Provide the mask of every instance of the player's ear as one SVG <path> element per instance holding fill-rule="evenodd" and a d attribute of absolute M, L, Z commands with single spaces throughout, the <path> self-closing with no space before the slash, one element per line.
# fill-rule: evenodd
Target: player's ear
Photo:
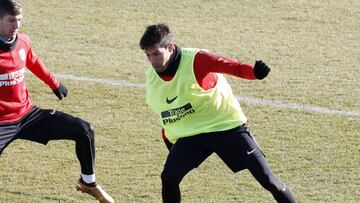
<path fill-rule="evenodd" d="M 169 43 L 166 48 L 168 48 L 166 49 L 170 52 L 174 52 L 173 51 L 175 47 L 176 46 L 172 43 Z"/>

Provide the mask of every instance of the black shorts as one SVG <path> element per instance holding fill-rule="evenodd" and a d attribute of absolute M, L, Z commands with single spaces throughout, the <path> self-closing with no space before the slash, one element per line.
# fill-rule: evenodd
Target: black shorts
<path fill-rule="evenodd" d="M 31 111 L 18 121 L 10 123 L 0 123 L 0 155 L 7 146 L 13 141 L 17 139 L 21 139 L 33 141 L 38 143 L 47 144 L 49 140 L 68 139 L 73 140 L 75 135 L 82 131 L 82 126 L 90 124 L 85 121 L 62 112 L 49 109 L 41 109 L 35 106 L 34 106 Z"/>
<path fill-rule="evenodd" d="M 193 168 L 197 167 L 209 156 L 213 153 L 217 154 L 234 173 L 244 169 L 248 168 L 248 163 L 254 161 L 257 159 L 264 159 L 264 155 L 256 141 L 250 133 L 246 124 L 244 124 L 233 129 L 225 131 L 200 134 L 195 136 L 180 138 L 172 148 L 169 154 L 167 162 L 170 168 L 175 167 L 183 166 L 186 168 Z"/>

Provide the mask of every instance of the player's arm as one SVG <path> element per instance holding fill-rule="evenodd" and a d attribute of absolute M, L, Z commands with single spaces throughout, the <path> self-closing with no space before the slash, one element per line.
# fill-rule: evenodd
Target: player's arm
<path fill-rule="evenodd" d="M 27 68 L 35 75 L 43 81 L 52 89 L 54 93 L 60 100 L 64 97 L 66 97 L 68 92 L 66 87 L 56 79 L 54 75 L 48 70 L 47 70 L 45 66 L 41 60 L 33 51 L 31 47 L 30 47 L 29 51 L 26 58 L 27 58 L 26 63 Z"/>
<path fill-rule="evenodd" d="M 269 67 L 261 61 L 256 61 L 254 65 L 236 61 L 207 51 L 202 50 L 196 55 L 195 62 L 198 64 L 194 64 L 198 67 L 201 67 L 202 71 L 213 72 L 228 74 L 238 77 L 251 80 L 258 79 L 262 79 L 266 77 L 270 71 Z"/>

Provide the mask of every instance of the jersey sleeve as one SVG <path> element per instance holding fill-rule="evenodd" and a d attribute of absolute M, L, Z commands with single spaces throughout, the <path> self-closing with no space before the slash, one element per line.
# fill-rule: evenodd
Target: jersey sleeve
<path fill-rule="evenodd" d="M 48 70 L 47 69 L 39 57 L 34 53 L 32 48 L 30 44 L 26 59 L 26 65 L 29 70 L 44 82 L 53 90 L 59 87 L 59 82 L 52 73 Z"/>
<path fill-rule="evenodd" d="M 255 80 L 256 78 L 253 72 L 253 65 L 248 64 L 230 59 L 204 50 L 200 50 L 197 54 L 195 58 L 195 64 L 196 69 L 199 69 L 196 71 L 207 72 L 213 72 L 227 74 L 242 78 L 251 80 Z"/>

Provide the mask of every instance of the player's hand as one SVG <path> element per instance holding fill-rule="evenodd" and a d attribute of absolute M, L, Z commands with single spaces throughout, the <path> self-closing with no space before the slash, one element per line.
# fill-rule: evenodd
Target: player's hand
<path fill-rule="evenodd" d="M 264 79 L 269 73 L 270 72 L 270 68 L 264 63 L 260 60 L 255 62 L 254 69 L 253 69 L 255 77 L 260 80 Z"/>
<path fill-rule="evenodd" d="M 60 84 L 58 88 L 53 90 L 54 94 L 61 100 L 62 98 L 67 96 L 68 92 L 67 88 L 62 84 L 60 82 Z"/>

